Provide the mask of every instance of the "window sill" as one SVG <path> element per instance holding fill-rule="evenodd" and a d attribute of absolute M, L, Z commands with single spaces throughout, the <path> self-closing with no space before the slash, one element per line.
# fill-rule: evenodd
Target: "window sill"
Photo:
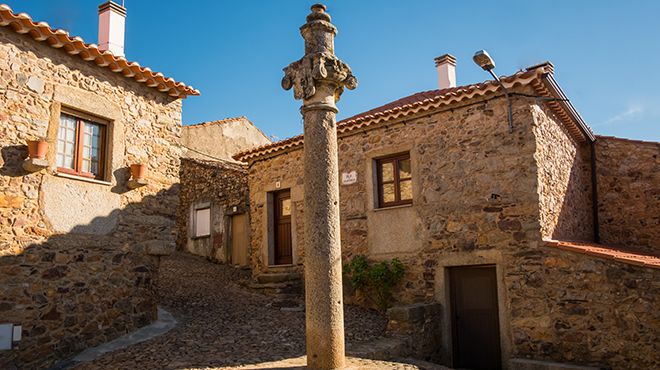
<path fill-rule="evenodd" d="M 56 172 L 55 175 L 59 177 L 87 182 L 96 184 L 108 186 L 112 186 L 112 183 L 110 182 L 96 179 L 73 175 L 60 172 Z"/>
<path fill-rule="evenodd" d="M 209 234 L 205 235 L 195 236 L 191 236 L 190 240 L 197 240 L 202 239 L 209 238 L 212 236 Z"/>
<path fill-rule="evenodd" d="M 373 211 L 376 212 L 389 210 L 405 208 L 413 207 L 414 204 L 412 203 L 408 204 L 404 204 L 395 206 L 384 207 L 378 208 L 374 208 Z"/>

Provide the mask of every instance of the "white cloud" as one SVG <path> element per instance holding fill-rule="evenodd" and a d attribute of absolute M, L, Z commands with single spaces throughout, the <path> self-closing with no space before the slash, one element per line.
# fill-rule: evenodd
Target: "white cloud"
<path fill-rule="evenodd" d="M 593 125 L 594 127 L 612 125 L 616 123 L 622 122 L 626 122 L 634 120 L 641 118 L 645 114 L 646 110 L 643 104 L 635 104 L 630 106 L 624 111 L 619 113 L 600 123 Z"/>

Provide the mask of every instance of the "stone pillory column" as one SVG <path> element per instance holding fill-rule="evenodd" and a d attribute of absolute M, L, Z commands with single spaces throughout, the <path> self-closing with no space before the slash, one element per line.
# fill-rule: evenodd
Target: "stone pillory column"
<path fill-rule="evenodd" d="M 307 16 L 307 23 L 300 28 L 305 44 L 305 56 L 284 69 L 285 75 L 282 81 L 283 88 L 287 90 L 293 87 L 295 99 L 303 99 L 301 110 L 304 120 L 304 210 L 306 321 L 307 366 L 313 369 L 343 369 L 345 359 L 342 284 L 339 212 L 338 160 L 336 121 L 336 104 L 344 88 L 354 89 L 358 84 L 349 67 L 334 55 L 334 38 L 337 32 L 324 5 L 316 4 L 311 7 L 312 13 Z"/>

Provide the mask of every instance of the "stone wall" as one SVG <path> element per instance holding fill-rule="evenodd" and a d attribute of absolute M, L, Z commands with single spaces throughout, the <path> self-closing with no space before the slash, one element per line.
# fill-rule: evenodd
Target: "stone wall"
<path fill-rule="evenodd" d="M 146 255 L 144 249 L 159 253 L 174 240 L 173 228 L 176 209 L 180 148 L 181 101 L 94 64 L 9 29 L 0 27 L 0 264 L 1 316 L 10 322 L 23 325 L 24 333 L 19 349 L 0 353 L 0 366 L 45 367 L 86 347 L 112 338 L 153 320 L 156 308 L 155 298 L 150 291 L 157 273 L 157 261 Z M 64 177 L 55 170 L 54 153 L 61 109 L 72 109 L 109 121 L 108 172 L 101 182 Z M 26 140 L 46 137 L 49 143 L 48 169 L 28 174 L 22 167 L 22 162 L 27 157 Z M 129 165 L 140 160 L 148 164 L 147 185 L 135 190 L 128 189 Z M 99 330 L 91 330 L 91 323 L 98 323 Z"/>
<path fill-rule="evenodd" d="M 615 244 L 645 247 L 650 251 L 658 252 L 660 247 L 660 142 L 646 142 L 599 136 L 596 142 L 596 164 L 597 172 L 599 221 L 601 241 L 607 244 Z"/>
<path fill-rule="evenodd" d="M 247 174 L 244 167 L 233 163 L 214 161 L 205 161 L 198 159 L 182 159 L 180 176 L 181 186 L 177 223 L 178 236 L 177 243 L 179 249 L 195 254 L 204 256 L 219 262 L 226 262 L 228 254 L 227 247 L 229 239 L 228 232 L 229 225 L 228 218 L 233 215 L 246 213 L 248 197 L 247 182 Z M 191 232 L 191 224 L 192 214 L 195 204 L 208 203 L 211 209 L 211 236 L 194 239 Z"/>
<path fill-rule="evenodd" d="M 184 126 L 182 130 L 182 143 L 188 150 L 185 155 L 189 158 L 195 158 L 203 160 L 215 160 L 220 159 L 225 161 L 234 162 L 233 156 L 239 152 L 255 147 L 271 143 L 267 136 L 245 117 L 237 117 L 222 120 Z"/>
<path fill-rule="evenodd" d="M 618 369 L 631 368 L 645 369 L 658 368 L 660 363 L 657 353 L 657 335 L 660 330 L 660 312 L 658 308 L 660 293 L 660 270 L 613 261 L 565 251 L 556 251 L 551 248 L 543 248 L 535 252 L 515 255 L 507 267 L 505 280 L 508 287 L 508 298 L 510 302 L 513 349 L 512 357 L 529 358 Z"/>
<path fill-rule="evenodd" d="M 345 259 L 363 253 L 374 259 L 400 258 L 409 268 L 397 298 L 404 303 L 433 299 L 435 262 L 444 254 L 453 254 L 481 249 L 503 248 L 508 249 L 534 244 L 539 240 L 538 196 L 536 192 L 535 139 L 532 127 L 531 106 L 524 100 L 515 100 L 514 117 L 518 123 L 513 134 L 509 134 L 506 122 L 506 106 L 502 100 L 483 100 L 464 107 L 455 107 L 381 126 L 368 132 L 339 136 L 339 173 L 357 172 L 357 183 L 346 185 L 340 184 L 340 193 L 342 252 Z M 268 192 L 290 188 L 292 198 L 294 254 L 294 262 L 302 263 L 304 248 L 302 217 L 303 184 L 302 173 L 302 150 L 298 149 L 252 163 L 249 170 L 253 271 L 256 275 L 268 269 Z M 411 154 L 414 200 L 411 206 L 377 209 L 374 201 L 373 158 L 407 151 Z"/>
<path fill-rule="evenodd" d="M 501 349 L 504 361 L 515 357 L 624 368 L 639 363 L 643 367 L 656 365 L 652 348 L 653 333 L 658 331 L 657 300 L 657 270 L 545 248 L 543 238 L 564 238 L 590 240 L 593 236 L 589 156 L 588 148 L 579 145 L 561 128 L 555 116 L 531 99 L 516 97 L 514 101 L 514 131 L 508 133 L 505 99 L 475 99 L 465 106 L 455 105 L 449 110 L 435 110 L 424 115 L 391 121 L 371 129 L 339 135 L 339 173 L 357 172 L 357 182 L 340 185 L 341 232 L 342 254 L 345 261 L 361 253 L 374 260 L 399 258 L 407 268 L 404 280 L 395 291 L 396 304 L 437 301 L 441 306 L 440 335 L 441 348 L 433 357 L 446 364 L 451 364 L 451 324 L 448 274 L 450 267 L 487 264 L 496 266 Z M 294 261 L 298 269 L 304 257 L 302 226 L 303 201 L 302 150 L 298 147 L 251 162 L 249 168 L 253 273 L 257 275 L 269 270 L 269 192 L 291 188 Z M 412 163 L 413 205 L 378 210 L 375 205 L 373 160 L 377 157 L 409 151 Z M 518 87 L 521 93 L 534 93 Z"/>
<path fill-rule="evenodd" d="M 535 157 L 537 164 L 540 220 L 542 237 L 546 239 L 592 241 L 594 237 L 593 230 L 593 223 L 591 174 L 590 159 L 590 143 L 578 143 L 559 122 L 552 112 L 542 105 L 535 105 L 533 113 L 535 124 L 536 150 Z"/>

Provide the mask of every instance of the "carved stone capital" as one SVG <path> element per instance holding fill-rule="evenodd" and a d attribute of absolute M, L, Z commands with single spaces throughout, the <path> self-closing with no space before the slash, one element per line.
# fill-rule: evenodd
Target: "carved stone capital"
<path fill-rule="evenodd" d="M 332 53 L 324 52 L 305 55 L 302 59 L 291 64 L 284 69 L 285 76 L 282 80 L 282 87 L 286 90 L 293 88 L 294 92 L 294 98 L 307 100 L 313 97 L 317 92 L 317 88 L 319 84 L 324 83 L 335 85 L 334 94 L 334 98 L 335 102 L 339 100 L 344 88 L 351 90 L 357 88 L 357 80 L 348 65 L 337 58 Z"/>

